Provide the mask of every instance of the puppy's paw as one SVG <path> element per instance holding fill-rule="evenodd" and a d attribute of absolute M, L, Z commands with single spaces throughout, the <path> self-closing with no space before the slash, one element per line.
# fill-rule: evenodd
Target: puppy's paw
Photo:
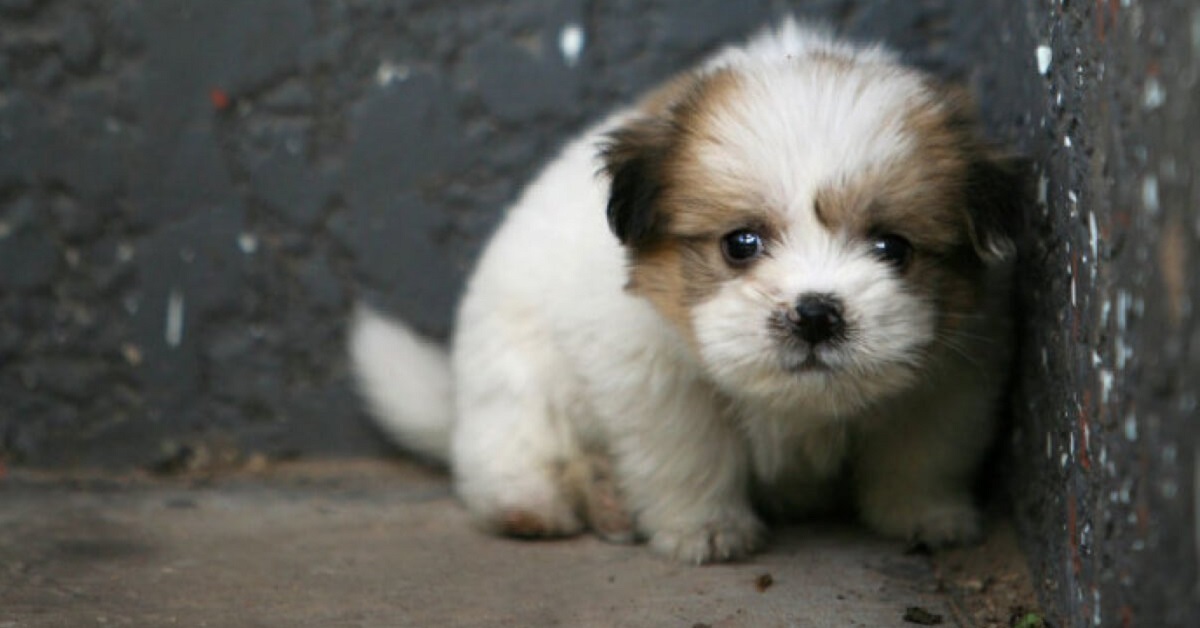
<path fill-rule="evenodd" d="M 916 499 L 906 503 L 889 502 L 888 506 L 878 505 L 865 511 L 864 516 L 869 524 L 881 534 L 936 548 L 976 543 L 982 538 L 982 522 L 978 511 L 966 500 L 953 500 L 937 501 Z"/>
<path fill-rule="evenodd" d="M 529 508 L 515 507 L 501 511 L 493 522 L 493 528 L 503 535 L 526 539 L 549 538 L 575 535 L 582 531 L 583 525 L 572 512 L 540 512 Z"/>
<path fill-rule="evenodd" d="M 650 536 L 650 545 L 655 551 L 682 563 L 701 564 L 734 560 L 747 556 L 762 546 L 765 528 L 753 514 L 738 512 L 695 523 L 686 522 L 653 530 Z"/>
<path fill-rule="evenodd" d="M 509 495 L 502 499 L 492 497 L 486 501 L 480 500 L 464 500 L 479 525 L 497 534 L 519 538 L 532 539 L 571 536 L 582 532 L 584 524 L 570 503 L 555 494 L 547 492 L 541 494 Z"/>

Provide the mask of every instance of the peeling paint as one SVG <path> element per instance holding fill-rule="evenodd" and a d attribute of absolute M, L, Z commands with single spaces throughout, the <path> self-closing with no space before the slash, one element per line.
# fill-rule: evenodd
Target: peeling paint
<path fill-rule="evenodd" d="M 1152 174 L 1148 174 L 1143 178 L 1141 188 L 1141 196 L 1143 208 L 1152 215 L 1157 215 L 1160 209 L 1159 200 L 1158 181 L 1156 176 Z"/>
<path fill-rule="evenodd" d="M 411 69 L 408 65 L 388 60 L 383 60 L 379 65 L 375 73 L 375 80 L 377 85 L 381 87 L 386 87 L 396 83 L 405 81 L 411 76 Z"/>
<path fill-rule="evenodd" d="M 1098 261 L 1099 259 L 1099 254 L 1098 250 L 1099 246 L 1099 231 L 1096 220 L 1095 212 L 1088 212 L 1088 218 L 1089 240 L 1091 248 L 1093 260 Z"/>
<path fill-rule="evenodd" d="M 239 248 L 244 254 L 249 255 L 254 254 L 258 249 L 258 239 L 253 233 L 243 233 L 239 235 L 237 242 Z"/>
<path fill-rule="evenodd" d="M 1161 83 L 1155 76 L 1148 76 L 1143 89 L 1142 105 L 1144 109 L 1151 111 L 1157 109 L 1162 106 L 1166 99 L 1166 92 Z"/>
<path fill-rule="evenodd" d="M 577 24 L 568 24 L 559 32 L 559 48 L 565 63 L 570 67 L 574 67 L 578 64 L 586 42 L 584 30 Z"/>
<path fill-rule="evenodd" d="M 166 344 L 172 348 L 178 347 L 181 343 L 184 331 L 184 297 L 182 291 L 177 288 L 172 288 L 169 294 L 167 303 L 164 336 Z"/>
<path fill-rule="evenodd" d="M 1053 53 L 1050 47 L 1046 45 L 1039 45 L 1035 51 L 1038 73 L 1043 75 L 1047 74 L 1051 65 L 1053 57 Z"/>

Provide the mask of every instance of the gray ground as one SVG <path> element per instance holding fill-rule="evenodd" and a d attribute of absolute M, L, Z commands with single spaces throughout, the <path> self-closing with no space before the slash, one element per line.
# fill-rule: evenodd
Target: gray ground
<path fill-rule="evenodd" d="M 0 627 L 128 625 L 155 626 L 913 626 L 903 618 L 914 605 L 943 618 L 942 623 L 976 625 L 961 614 L 961 603 L 928 556 L 906 554 L 902 545 L 873 539 L 860 531 L 827 524 L 776 531 L 769 551 L 745 563 L 697 568 L 670 564 L 638 546 L 609 545 L 590 537 L 552 542 L 524 542 L 491 537 L 474 530 L 452 497 L 445 476 L 412 465 L 371 462 L 305 463 L 226 474 L 216 478 L 47 478 L 22 470 L 0 479 Z"/>

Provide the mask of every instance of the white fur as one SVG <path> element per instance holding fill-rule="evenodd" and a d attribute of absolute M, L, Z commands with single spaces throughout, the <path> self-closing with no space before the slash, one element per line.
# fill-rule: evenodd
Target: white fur
<path fill-rule="evenodd" d="M 752 485 L 799 510 L 826 502 L 825 482 L 847 464 L 852 470 L 863 518 L 885 533 L 939 542 L 966 539 L 978 530 L 966 485 L 972 468 L 987 443 L 997 379 L 988 365 L 1004 363 L 1001 346 L 993 363 L 976 358 L 985 352 L 965 339 L 961 355 L 934 356 L 932 367 L 915 368 L 934 331 L 934 311 L 853 241 L 820 228 L 810 210 L 817 186 L 903 155 L 909 145 L 893 115 L 922 89 L 913 75 L 891 69 L 894 57 L 880 48 L 857 48 L 789 22 L 741 47 L 720 51 L 702 69 L 736 68 L 748 90 L 718 123 L 717 141 L 700 156 L 715 175 L 756 181 L 764 192 L 764 202 L 787 214 L 786 240 L 743 282 L 730 282 L 692 310 L 695 347 L 646 301 L 626 291 L 626 255 L 604 220 L 608 188 L 596 151 L 605 134 L 635 113 L 622 111 L 572 142 L 526 189 L 484 251 L 460 305 L 448 372 L 443 357 L 399 326 L 367 313 L 356 318 L 352 342 L 354 368 L 381 423 L 404 445 L 449 459 L 462 502 L 481 523 L 502 530 L 529 514 L 540 524 L 539 534 L 571 534 L 585 527 L 575 492 L 564 469 L 594 453 L 611 458 L 626 507 L 654 549 L 689 563 L 741 557 L 759 546 L 762 527 L 749 499 Z M 821 358 L 847 376 L 785 371 L 788 355 L 762 324 L 768 313 L 808 291 L 840 294 L 859 333 L 847 346 L 821 348 Z M 854 59 L 871 71 L 837 78 L 797 66 L 795 60 L 816 50 Z M 992 332 L 986 320 L 968 331 L 983 338 Z M 449 370 L 453 380 L 453 410 L 449 401 Z"/>
<path fill-rule="evenodd" d="M 379 314 L 365 306 L 359 306 L 352 325 L 349 346 L 351 359 L 359 376 L 359 384 L 379 424 L 390 437 L 412 451 L 436 460 L 447 460 L 449 453 L 449 427 L 452 423 L 453 391 L 449 362 L 443 350 L 420 338 L 404 327 L 391 324 Z"/>

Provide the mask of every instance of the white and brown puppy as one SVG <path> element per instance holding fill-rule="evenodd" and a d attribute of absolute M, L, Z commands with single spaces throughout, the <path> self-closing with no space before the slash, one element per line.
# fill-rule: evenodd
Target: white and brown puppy
<path fill-rule="evenodd" d="M 597 490 L 611 507 L 613 495 L 595 485 L 594 461 L 607 459 L 621 500 L 639 534 L 663 554 L 694 564 L 740 557 L 760 546 L 763 516 L 795 517 L 827 507 L 845 490 L 865 522 L 883 534 L 939 545 L 972 539 L 981 525 L 968 487 L 992 435 L 994 409 L 1009 362 L 1007 263 L 1014 248 L 1005 227 L 1018 207 L 1018 176 L 977 136 L 969 101 L 878 47 L 858 47 L 788 21 L 742 46 L 726 49 L 571 142 L 527 188 L 488 245 L 462 299 L 450 355 L 368 310 L 361 311 L 352 330 L 351 354 L 363 391 L 380 421 L 403 445 L 450 462 L 459 496 L 473 515 L 492 530 L 522 536 L 570 535 L 591 525 L 619 533 L 621 517 L 594 521 Z"/>

